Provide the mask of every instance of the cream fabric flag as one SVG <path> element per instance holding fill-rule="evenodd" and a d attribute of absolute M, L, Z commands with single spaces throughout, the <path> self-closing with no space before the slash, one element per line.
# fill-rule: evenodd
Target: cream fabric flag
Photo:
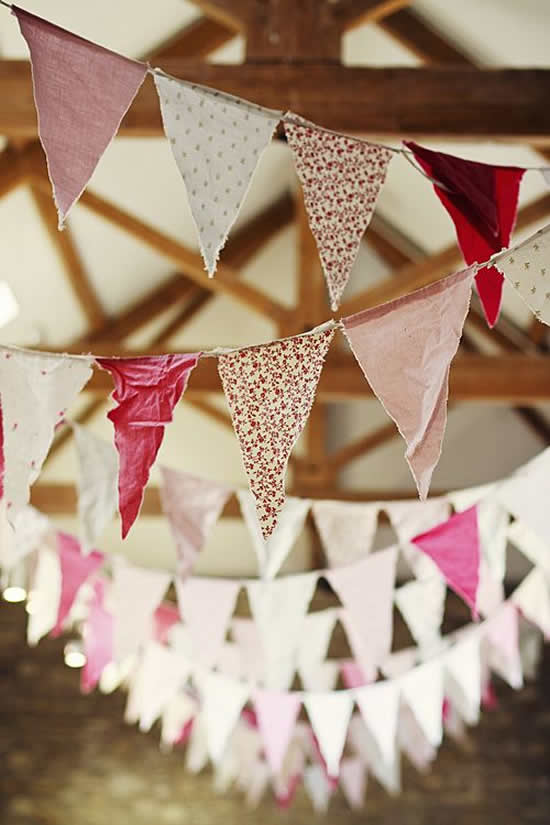
<path fill-rule="evenodd" d="M 57 551 L 44 544 L 39 551 L 27 604 L 28 617 L 27 630 L 27 641 L 30 646 L 34 646 L 56 626 L 59 602 L 61 597 L 62 580 L 60 563 Z"/>
<path fill-rule="evenodd" d="M 170 700 L 170 701 L 165 707 L 162 715 L 161 736 L 161 747 L 165 750 L 169 750 L 178 742 L 186 726 L 190 724 L 196 713 L 197 709 L 197 705 L 194 699 L 186 693 L 180 692 Z"/>
<path fill-rule="evenodd" d="M 538 319 L 544 323 L 550 326 L 550 224 L 537 232 L 521 244 L 498 255 L 492 261 L 494 266 L 504 275 Z"/>
<path fill-rule="evenodd" d="M 407 562 L 417 578 L 422 579 L 441 575 L 435 562 L 419 550 L 410 540 L 416 536 L 447 520 L 452 512 L 449 503 L 445 498 L 434 498 L 423 502 L 417 501 L 405 501 L 387 502 L 382 505 L 388 515 L 390 522 L 398 537 L 401 550 Z"/>
<path fill-rule="evenodd" d="M 138 673 L 136 686 L 139 699 L 137 710 L 140 730 L 144 732 L 149 731 L 156 720 L 162 713 L 164 709 L 177 694 L 184 685 L 190 673 L 191 663 L 178 653 L 170 648 L 153 641 L 147 645 Z"/>
<path fill-rule="evenodd" d="M 443 731 L 442 720 L 444 695 L 443 672 L 443 665 L 438 659 L 413 668 L 411 672 L 400 678 L 400 685 L 402 697 L 413 713 L 423 733 L 432 747 L 437 748 L 441 743 Z"/>
<path fill-rule="evenodd" d="M 304 787 L 312 803 L 314 809 L 316 813 L 325 814 L 328 810 L 332 789 L 330 784 L 321 765 L 317 764 L 312 764 L 305 768 L 303 777 Z"/>
<path fill-rule="evenodd" d="M 305 616 L 302 634 L 299 644 L 297 659 L 298 667 L 302 675 L 314 672 L 326 658 L 332 634 L 340 612 L 338 608 L 328 608 L 310 613 Z"/>
<path fill-rule="evenodd" d="M 368 730 L 372 737 L 378 749 L 384 763 L 393 764 L 396 758 L 396 743 L 400 698 L 400 690 L 397 682 L 390 679 L 355 689 L 354 694 L 355 700 Z"/>
<path fill-rule="evenodd" d="M 299 668 L 299 672 L 303 687 L 306 691 L 319 692 L 328 692 L 335 689 L 340 676 L 341 666 L 339 661 L 335 659 L 329 659 L 312 666 L 306 670 L 303 668 Z"/>
<path fill-rule="evenodd" d="M 208 668 L 215 666 L 223 646 L 231 617 L 234 611 L 241 584 L 239 580 L 191 577 L 183 581 L 176 579 L 176 588 L 179 610 L 189 634 L 192 645 L 193 660 Z"/>
<path fill-rule="evenodd" d="M 467 724 L 471 725 L 478 724 L 481 699 L 482 672 L 481 667 L 481 635 L 476 628 L 461 639 L 445 654 L 444 661 L 446 677 L 445 682 L 445 693 L 453 707 Z"/>
<path fill-rule="evenodd" d="M 354 714 L 350 722 L 349 731 L 349 742 L 353 751 L 359 756 L 372 774 L 390 794 L 395 795 L 401 791 L 401 772 L 400 753 L 396 747 L 395 752 L 395 759 L 387 762 L 381 759 L 378 751 L 375 747 L 362 718 L 359 714 Z"/>
<path fill-rule="evenodd" d="M 404 755 L 406 755 L 413 766 L 421 773 L 427 773 L 431 765 L 437 756 L 437 752 L 433 745 L 431 745 L 411 709 L 406 705 L 401 705 L 398 730 L 398 746 Z"/>
<path fill-rule="evenodd" d="M 55 428 L 64 418 L 67 409 L 91 377 L 93 358 L 71 358 L 66 356 L 41 354 L 0 347 L 0 404 L 2 416 L 4 466 L 3 471 L 3 494 L 6 499 L 10 522 L 28 502 L 30 487 L 38 477 L 54 436 Z"/>
<path fill-rule="evenodd" d="M 363 807 L 366 790 L 367 780 L 367 769 L 360 757 L 349 757 L 342 760 L 340 767 L 340 779 L 339 784 L 348 804 L 352 810 L 358 810 Z"/>
<path fill-rule="evenodd" d="M 524 617 L 542 631 L 546 639 L 550 641 L 550 581 L 541 568 L 535 567 L 515 590 L 511 597 L 511 601 L 521 612 Z"/>
<path fill-rule="evenodd" d="M 251 538 L 258 562 L 260 577 L 270 579 L 275 577 L 284 563 L 303 527 L 312 502 L 306 499 L 287 497 L 278 518 L 277 526 L 267 540 L 264 540 L 257 514 L 256 500 L 248 490 L 238 490 L 237 495 L 243 517 Z"/>
<path fill-rule="evenodd" d="M 320 751 L 324 759 L 329 777 L 338 778 L 340 762 L 346 739 L 354 702 L 352 693 L 344 690 L 334 692 L 320 693 L 306 693 L 303 698 L 303 702 L 316 737 L 318 741 Z"/>
<path fill-rule="evenodd" d="M 440 576 L 419 580 L 415 580 L 396 588 L 394 596 L 395 602 L 407 624 L 413 637 L 420 647 L 427 649 L 438 642 L 444 612 L 446 592 L 446 583 Z"/>
<path fill-rule="evenodd" d="M 344 566 L 359 560 L 370 552 L 376 532 L 380 505 L 375 503 L 370 504 L 325 500 L 314 502 L 312 508 L 315 523 L 320 535 L 330 568 Z"/>
<path fill-rule="evenodd" d="M 166 76 L 158 69 L 153 73 L 160 102 L 165 133 L 170 142 L 173 154 L 185 184 L 193 218 L 198 232 L 202 256 L 210 276 L 214 275 L 219 254 L 238 215 L 261 155 L 270 142 L 282 112 L 267 109 L 209 88 L 188 83 Z"/>
<path fill-rule="evenodd" d="M 265 665 L 263 655 L 263 646 L 257 624 L 253 619 L 234 617 L 231 622 L 231 634 L 239 651 L 241 671 L 244 677 L 254 684 L 258 684 L 262 681 L 265 671 Z"/>
<path fill-rule="evenodd" d="M 550 495 L 550 450 L 545 451 L 519 470 L 507 480 L 499 485 L 496 495 L 502 506 L 518 520 L 535 532 L 540 539 L 550 546 L 550 521 L 548 517 L 547 503 Z"/>
<path fill-rule="evenodd" d="M 524 523 L 520 520 L 516 520 L 509 526 L 508 533 L 508 538 L 521 552 L 527 558 L 536 566 L 538 566 L 544 570 L 550 580 L 550 546 L 544 541 Z"/>
<path fill-rule="evenodd" d="M 81 546 L 84 553 L 89 552 L 97 543 L 105 529 L 115 516 L 118 504 L 118 490 L 117 486 L 118 470 L 118 454 L 112 442 L 105 441 L 73 422 L 72 427 L 74 432 L 79 464 L 78 489 L 78 512 L 81 525 Z"/>
<path fill-rule="evenodd" d="M 500 606 L 494 615 L 485 621 L 482 627 L 488 649 L 487 654 L 489 666 L 511 686 L 515 689 L 520 689 L 523 685 L 523 676 L 519 645 L 518 611 L 511 601 L 507 601 Z"/>
<path fill-rule="evenodd" d="M 198 774 L 206 766 L 209 757 L 206 715 L 202 710 L 194 718 L 188 746 L 186 751 L 185 766 L 186 770 L 193 774 Z"/>
<path fill-rule="evenodd" d="M 249 697 L 249 688 L 244 684 L 218 673 L 210 672 L 201 680 L 202 712 L 205 722 L 208 752 L 212 761 L 215 765 L 221 760 L 230 736 L 237 723 L 242 710 Z"/>

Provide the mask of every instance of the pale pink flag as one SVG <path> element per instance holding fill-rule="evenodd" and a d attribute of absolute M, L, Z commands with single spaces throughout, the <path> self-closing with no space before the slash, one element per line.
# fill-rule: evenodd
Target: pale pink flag
<path fill-rule="evenodd" d="M 488 656 L 488 661 L 490 668 L 507 681 L 509 685 L 515 689 L 520 689 L 523 685 L 523 674 L 519 646 L 518 611 L 511 601 L 507 601 L 500 606 L 495 614 L 485 621 L 483 625 L 484 635 L 489 647 Z"/>
<path fill-rule="evenodd" d="M 255 692 L 253 699 L 258 723 L 265 750 L 265 755 L 273 775 L 277 776 L 282 770 L 284 759 L 293 734 L 295 725 L 301 706 L 301 698 L 299 693 L 291 692 L 263 691 Z"/>
<path fill-rule="evenodd" d="M 81 586 L 101 565 L 104 559 L 104 555 L 96 550 L 84 556 L 79 542 L 75 537 L 60 531 L 57 534 L 57 547 L 59 556 L 61 572 L 61 592 L 56 625 L 52 632 L 52 636 L 59 636 Z"/>
<path fill-rule="evenodd" d="M 230 620 L 235 608 L 236 602 L 241 585 L 238 580 L 218 578 L 199 578 L 192 577 L 182 581 L 176 578 L 176 589 L 180 613 L 189 632 L 193 650 L 193 659 L 205 667 L 211 667 L 216 664 L 224 642 Z"/>
<path fill-rule="evenodd" d="M 285 501 L 284 480 L 290 454 L 307 421 L 323 366 L 334 332 L 333 326 L 323 326 L 309 333 L 264 345 L 239 350 L 222 355 L 218 358 L 218 368 L 240 447 L 251 491 L 256 499 L 257 512 L 264 539 L 268 539 L 274 530 Z"/>
<path fill-rule="evenodd" d="M 473 614 L 477 616 L 476 607 L 481 554 L 476 505 L 452 516 L 447 521 L 412 539 L 415 544 L 435 562 L 443 574 L 448 584 L 466 603 L 471 609 Z"/>
<path fill-rule="evenodd" d="M 90 603 L 88 615 L 83 628 L 83 639 L 86 662 L 81 672 L 81 689 L 83 693 L 89 693 L 97 684 L 104 669 L 113 659 L 113 617 L 104 607 L 104 581 L 94 581 L 94 594 Z"/>
<path fill-rule="evenodd" d="M 337 310 L 359 250 L 360 243 L 372 217 L 380 190 L 384 183 L 392 152 L 381 146 L 321 129 L 295 115 L 288 115 L 284 125 L 288 142 L 292 150 L 297 173 L 302 184 L 310 226 L 318 248 L 333 310 Z"/>
<path fill-rule="evenodd" d="M 365 652 L 363 658 L 367 666 L 380 664 L 390 651 L 393 631 L 393 594 L 397 557 L 397 549 L 392 547 L 375 553 L 356 564 L 327 571 L 324 575 L 346 608 L 360 638 Z"/>
<path fill-rule="evenodd" d="M 449 372 L 451 363 L 458 349 L 464 324 L 469 308 L 474 268 L 469 268 L 400 298 L 343 319 L 345 333 L 351 348 L 369 383 L 388 414 L 396 424 L 407 445 L 405 456 L 415 480 L 421 500 L 427 497 L 433 471 L 439 459 L 446 425 Z"/>
<path fill-rule="evenodd" d="M 343 793 L 351 809 L 355 810 L 363 808 L 367 782 L 367 770 L 363 761 L 358 757 L 347 757 L 342 760 L 340 767 L 340 772 L 339 783 Z"/>
<path fill-rule="evenodd" d="M 142 84 L 148 69 L 146 64 L 131 60 L 88 41 L 14 6 L 13 10 L 30 51 L 33 79 L 34 97 L 37 110 L 40 137 L 46 156 L 61 228 L 70 209 L 81 195 L 104 152 L 116 134 L 123 118 Z"/>
<path fill-rule="evenodd" d="M 550 581 L 542 568 L 534 567 L 516 589 L 511 597 L 512 602 L 525 618 L 540 629 L 547 640 L 550 640 Z"/>
<path fill-rule="evenodd" d="M 371 549 L 377 527 L 380 505 L 376 503 L 368 504 L 353 502 L 347 502 L 325 500 L 314 502 L 312 508 L 315 523 L 320 535 L 329 565 L 333 567 L 337 567 L 352 563 L 367 555 Z"/>
<path fill-rule="evenodd" d="M 161 466 L 162 483 L 161 490 L 161 501 L 164 512 L 169 519 L 178 554 L 178 571 L 180 578 L 189 575 L 212 529 L 220 516 L 226 502 L 231 494 L 231 490 L 227 486 Z"/>

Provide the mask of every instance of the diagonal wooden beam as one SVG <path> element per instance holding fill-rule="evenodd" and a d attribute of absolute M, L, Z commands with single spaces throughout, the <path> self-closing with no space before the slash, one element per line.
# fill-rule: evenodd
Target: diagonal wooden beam
<path fill-rule="evenodd" d="M 9 194 L 21 184 L 25 182 L 25 171 L 21 165 L 18 152 L 8 145 L 0 155 L 0 198 Z"/>
<path fill-rule="evenodd" d="M 377 21 L 381 29 L 427 64 L 469 66 L 474 64 L 462 50 L 455 46 L 413 10 L 404 8 L 391 15 Z"/>
<path fill-rule="evenodd" d="M 365 24 L 374 23 L 378 23 L 393 15 L 406 7 L 411 5 L 414 0 L 341 0 L 337 3 L 333 4 L 335 17 L 341 24 L 344 29 L 355 28 Z"/>
<path fill-rule="evenodd" d="M 174 35 L 159 45 L 151 52 L 143 57 L 151 62 L 175 58 L 206 58 L 213 52 L 233 39 L 238 32 L 215 20 L 205 17 L 200 17 L 191 22 Z"/>

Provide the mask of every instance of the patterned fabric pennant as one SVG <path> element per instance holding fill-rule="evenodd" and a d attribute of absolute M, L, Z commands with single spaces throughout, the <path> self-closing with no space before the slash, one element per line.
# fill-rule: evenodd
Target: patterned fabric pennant
<path fill-rule="evenodd" d="M 282 113 L 266 109 L 238 98 L 204 87 L 190 84 L 167 76 L 156 70 L 154 78 L 160 101 L 165 133 L 170 142 L 174 157 L 185 184 L 192 214 L 198 233 L 202 255 L 209 275 L 213 277 L 220 252 L 237 217 L 262 153 L 269 144 Z"/>
<path fill-rule="evenodd" d="M 52 636 L 59 636 L 81 586 L 103 563 L 104 555 L 97 551 L 84 555 L 76 538 L 64 532 L 57 532 L 57 545 L 60 563 L 62 585 L 56 624 L 52 632 Z"/>
<path fill-rule="evenodd" d="M 457 273 L 403 297 L 344 319 L 344 330 L 352 350 L 367 380 L 386 411 L 396 424 L 407 445 L 406 458 L 416 483 L 421 500 L 427 496 L 433 471 L 439 459 L 446 425 L 449 372 L 450 365 L 457 351 L 470 302 L 473 268 Z"/>
<path fill-rule="evenodd" d="M 298 693 L 290 692 L 258 691 L 254 696 L 254 706 L 265 751 L 265 755 L 273 775 L 278 776 L 282 770 L 284 758 L 294 732 L 295 725 L 301 706 L 301 698 Z"/>
<path fill-rule="evenodd" d="M 61 228 L 68 212 L 81 195 L 104 152 L 116 134 L 123 118 L 143 82 L 148 68 L 146 64 L 131 60 L 88 41 L 14 6 L 13 10 L 30 51 L 35 102 L 38 115 L 40 140 L 45 151 Z"/>
<path fill-rule="evenodd" d="M 361 687 L 354 691 L 355 700 L 366 725 L 379 751 L 383 763 L 393 764 L 396 757 L 396 743 L 400 696 L 400 692 L 397 682 L 390 680 Z"/>
<path fill-rule="evenodd" d="M 164 512 L 169 519 L 178 554 L 178 574 L 180 579 L 190 574 L 200 552 L 231 494 L 231 490 L 224 485 L 161 466 L 162 485 L 161 490 L 161 501 Z"/>
<path fill-rule="evenodd" d="M 297 172 L 303 188 L 310 226 L 318 248 L 333 310 L 337 310 L 357 256 L 362 238 L 370 222 L 393 153 L 381 146 L 323 130 L 293 115 L 292 120 L 285 119 L 285 132 L 292 151 Z"/>
<path fill-rule="evenodd" d="M 439 640 L 445 605 L 446 589 L 445 581 L 438 576 L 428 579 L 411 581 L 395 589 L 395 602 L 408 626 L 412 636 L 421 648 L 428 649 Z"/>
<path fill-rule="evenodd" d="M 241 584 L 238 580 L 209 578 L 197 578 L 191 577 L 183 581 L 176 579 L 176 589 L 179 609 L 192 642 L 193 660 L 208 668 L 215 665 L 223 645 L 231 617 L 234 611 Z"/>
<path fill-rule="evenodd" d="M 319 745 L 319 748 L 326 765 L 328 776 L 336 779 L 339 775 L 339 768 L 353 708 L 353 696 L 347 691 L 337 691 L 325 693 L 308 693 L 304 695 L 303 702 Z"/>
<path fill-rule="evenodd" d="M 18 512 L 29 502 L 29 488 L 38 477 L 54 436 L 55 427 L 63 420 L 67 409 L 92 375 L 92 359 L 33 353 L 0 347 L 0 403 L 2 411 L 4 465 L 0 470 L 0 476 L 3 470 L 3 491 L 6 501 L 8 518 L 12 522 Z"/>
<path fill-rule="evenodd" d="M 311 409 L 324 361 L 334 334 L 334 328 L 319 328 L 311 333 L 221 355 L 218 360 L 218 368 L 240 446 L 251 491 L 256 500 L 258 516 L 263 536 L 267 540 L 274 530 L 285 500 L 284 482 L 288 460 L 295 443 L 304 427 Z"/>
<path fill-rule="evenodd" d="M 208 753 L 213 763 L 217 764 L 221 760 L 230 736 L 238 720 L 244 705 L 249 697 L 248 687 L 244 684 L 229 678 L 219 673 L 211 672 L 205 676 L 201 686 L 202 704 L 202 715 L 205 725 Z"/>
<path fill-rule="evenodd" d="M 113 616 L 104 608 L 104 581 L 95 581 L 93 594 L 89 607 L 88 615 L 83 628 L 83 642 L 86 661 L 81 673 L 81 689 L 83 693 L 89 693 L 95 688 L 105 667 L 113 661 Z"/>
<path fill-rule="evenodd" d="M 510 283 L 539 320 L 550 326 L 550 224 L 531 236 L 521 244 L 509 250 L 494 259 L 494 266 Z"/>
<path fill-rule="evenodd" d="M 85 553 L 98 542 L 104 531 L 115 515 L 117 504 L 117 490 L 118 456 L 112 444 L 97 437 L 87 430 L 72 422 L 79 462 L 78 493 L 78 512 L 82 530 L 82 548 Z"/>
<path fill-rule="evenodd" d="M 369 553 L 376 533 L 378 518 L 379 504 L 365 504 L 361 503 L 324 500 L 314 502 L 312 510 L 316 526 L 320 534 L 330 567 L 344 566 L 353 563 Z"/>
<path fill-rule="evenodd" d="M 198 361 L 200 353 L 184 355 L 145 356 L 137 358 L 97 358 L 97 363 L 112 375 L 115 387 L 111 397 L 117 406 L 107 414 L 115 428 L 115 444 L 119 454 L 119 507 L 122 520 L 122 538 L 126 537 L 140 510 L 151 466 L 154 462 L 163 439 L 165 425 L 172 421 L 173 411 L 185 390 L 191 373 Z"/>

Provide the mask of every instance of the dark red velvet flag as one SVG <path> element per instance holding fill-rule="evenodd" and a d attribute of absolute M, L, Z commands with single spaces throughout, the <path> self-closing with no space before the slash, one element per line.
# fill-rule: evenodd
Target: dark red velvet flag
<path fill-rule="evenodd" d="M 108 417 L 113 423 L 115 430 L 115 444 L 119 454 L 119 506 L 122 522 L 122 537 L 125 538 L 137 516 L 140 509 L 151 466 L 154 462 L 163 439 L 165 425 L 171 421 L 174 408 L 185 391 L 190 373 L 196 366 L 200 353 L 178 355 L 146 356 L 135 358 L 96 358 L 97 363 L 112 375 L 115 387 L 112 397 L 117 406 L 108 413 Z"/>
<path fill-rule="evenodd" d="M 429 176 L 443 185 L 446 189 L 434 184 L 435 192 L 453 220 L 459 245 L 467 263 L 484 262 L 493 254 L 508 246 L 516 217 L 520 182 L 525 170 L 517 167 L 501 167 L 467 160 L 427 149 L 407 140 L 405 144 L 414 154 L 415 158 Z M 499 316 L 502 297 L 503 275 L 493 266 L 478 270 L 475 278 L 478 291 L 489 326 L 493 327 Z"/>

